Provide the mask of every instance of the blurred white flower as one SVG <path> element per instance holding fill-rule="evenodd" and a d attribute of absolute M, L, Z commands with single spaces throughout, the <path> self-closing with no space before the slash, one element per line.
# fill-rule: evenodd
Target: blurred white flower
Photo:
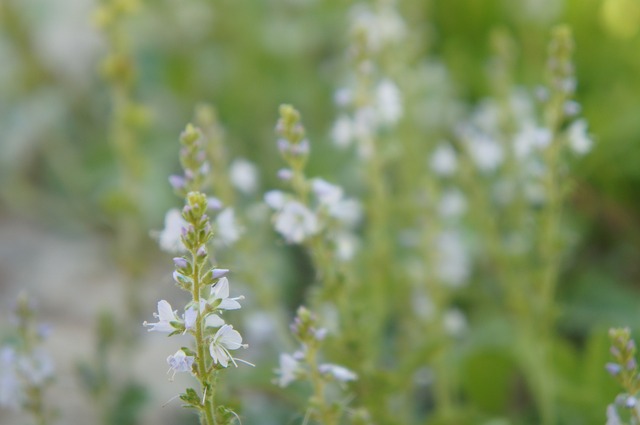
<path fill-rule="evenodd" d="M 446 142 L 441 142 L 436 148 L 431 156 L 430 163 L 431 170 L 439 176 L 447 177 L 452 175 L 456 172 L 457 166 L 457 156 L 455 151 L 451 145 Z"/>
<path fill-rule="evenodd" d="M 350 370 L 340 365 L 332 364 L 326 363 L 328 364 L 322 364 L 318 366 L 318 371 L 323 374 L 329 375 L 338 381 L 343 382 L 353 381 L 357 379 L 357 375 Z"/>
<path fill-rule="evenodd" d="M 459 189 L 452 188 L 444 191 L 440 200 L 438 207 L 439 214 L 444 218 L 456 218 L 464 214 L 467 208 L 467 202 L 463 193 Z"/>
<path fill-rule="evenodd" d="M 187 227 L 187 223 L 183 218 L 179 209 L 173 208 L 166 213 L 164 223 L 164 229 L 159 232 L 153 232 L 152 235 L 156 237 L 160 247 L 163 251 L 174 254 L 184 253 L 186 250 L 181 238 L 182 234 L 182 229 Z"/>
<path fill-rule="evenodd" d="M 277 232 L 289 243 L 301 243 L 310 236 L 314 235 L 320 231 L 320 227 L 316 215 L 305 206 L 299 202 L 291 199 L 286 199 L 284 193 L 277 191 L 270 191 L 265 194 L 265 200 L 269 206 L 277 210 L 274 219 L 274 226 Z"/>
<path fill-rule="evenodd" d="M 440 257 L 436 267 L 436 271 L 438 278 L 447 284 L 453 287 L 458 287 L 466 283 L 470 273 L 470 259 L 467 252 L 466 247 L 460 235 L 454 231 L 445 231 L 438 236 L 436 249 Z"/>
<path fill-rule="evenodd" d="M 217 215 L 215 222 L 216 226 L 216 231 L 214 235 L 216 237 L 216 241 L 225 246 L 229 246 L 236 242 L 241 236 L 244 230 L 237 221 L 234 213 L 234 209 L 229 207 L 225 209 Z"/>
<path fill-rule="evenodd" d="M 551 131 L 546 128 L 540 127 L 530 124 L 526 124 L 516 135 L 514 141 L 514 153 L 516 157 L 521 160 L 528 157 L 537 150 L 540 150 L 548 146 L 551 141 L 552 137 Z"/>
<path fill-rule="evenodd" d="M 22 356 L 18 358 L 18 363 L 17 363 L 19 374 L 27 379 L 30 384 L 36 386 L 40 386 L 47 380 L 53 378 L 55 370 L 53 360 L 49 354 L 43 349 L 36 349 L 27 356 Z"/>
<path fill-rule="evenodd" d="M 609 404 L 606 411 L 607 420 L 606 425 L 623 425 L 623 423 L 620 418 L 614 404 Z"/>
<path fill-rule="evenodd" d="M 243 158 L 238 158 L 231 163 L 229 171 L 231 183 L 241 192 L 245 194 L 250 194 L 256 191 L 258 184 L 258 169 L 253 163 Z"/>
<path fill-rule="evenodd" d="M 589 136 L 587 130 L 587 123 L 585 119 L 581 119 L 573 122 L 568 130 L 568 135 L 569 145 L 573 151 L 575 153 L 579 155 L 585 155 L 591 150 L 593 143 L 592 139 Z"/>
<path fill-rule="evenodd" d="M 357 251 L 359 245 L 359 241 L 357 237 L 351 233 L 347 232 L 339 232 L 334 236 L 334 240 L 337 258 L 342 261 L 350 261 L 355 255 Z"/>
<path fill-rule="evenodd" d="M 299 362 L 291 355 L 287 353 L 281 353 L 279 359 L 279 369 L 276 369 L 276 373 L 280 376 L 277 381 L 279 386 L 283 388 L 287 386 L 297 378 L 296 376 L 300 369 Z"/>
<path fill-rule="evenodd" d="M 402 115 L 403 111 L 402 100 L 400 91 L 395 83 L 389 79 L 384 79 L 376 86 L 375 96 L 376 108 L 378 113 L 378 117 L 381 124 L 392 125 L 398 122 Z"/>
<path fill-rule="evenodd" d="M 321 205 L 324 205 L 329 207 L 333 206 L 339 202 L 342 198 L 343 192 L 342 188 L 336 185 L 329 183 L 323 179 L 319 178 L 315 178 L 311 180 L 311 187 L 313 192 Z"/>
<path fill-rule="evenodd" d="M 0 348 L 0 407 L 12 409 L 19 409 L 21 402 L 21 397 L 20 382 L 15 367 L 17 360 L 17 356 L 15 350 L 11 347 L 8 346 Z"/>
<path fill-rule="evenodd" d="M 335 145 L 341 148 L 345 148 L 349 146 L 352 142 L 354 137 L 354 132 L 351 120 L 348 116 L 343 114 L 338 117 L 333 126 L 331 133 L 331 137 Z"/>
<path fill-rule="evenodd" d="M 404 39 L 407 30 L 406 25 L 394 7 L 390 5 L 378 8 L 375 12 L 366 4 L 361 3 L 354 6 L 351 11 L 352 33 L 360 33 L 365 35 L 368 49 L 375 52 L 390 45 L 398 43 Z"/>
<path fill-rule="evenodd" d="M 214 362 L 219 364 L 224 367 L 228 367 L 229 360 L 237 367 L 235 360 L 228 351 L 242 348 L 246 348 L 247 344 L 242 344 L 242 338 L 239 332 L 233 329 L 232 325 L 225 324 L 215 334 L 210 344 L 210 354 Z"/>
<path fill-rule="evenodd" d="M 464 332 L 467 328 L 467 322 L 466 317 L 463 312 L 455 308 L 447 310 L 444 314 L 443 319 L 443 325 L 444 329 L 449 335 L 454 336 L 458 336 Z"/>
<path fill-rule="evenodd" d="M 480 171 L 487 172 L 494 172 L 502 163 L 504 159 L 504 154 L 502 146 L 495 140 L 483 134 L 475 132 L 472 132 L 467 135 L 470 136 L 467 140 L 467 147 L 473 161 Z"/>

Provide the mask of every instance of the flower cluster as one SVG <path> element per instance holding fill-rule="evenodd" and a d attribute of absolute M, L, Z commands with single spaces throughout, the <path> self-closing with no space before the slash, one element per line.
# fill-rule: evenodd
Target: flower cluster
<path fill-rule="evenodd" d="M 179 215 L 174 213 L 173 231 L 179 234 L 179 244 L 181 255 L 173 259 L 175 269 L 172 276 L 177 287 L 189 293 L 191 298 L 180 313 L 165 300 L 158 301 L 158 312 L 154 314 L 157 322 L 143 324 L 151 330 L 171 334 L 189 334 L 195 339 L 195 350 L 183 347 L 166 359 L 172 373 L 189 372 L 201 383 L 202 396 L 197 396 L 195 390 L 189 389 L 180 397 L 186 404 L 198 410 L 205 424 L 217 423 L 214 397 L 217 372 L 232 364 L 237 367 L 237 360 L 230 351 L 246 347 L 239 332 L 226 322 L 221 316 L 225 311 L 241 309 L 239 301 L 244 297 L 230 297 L 228 274 L 230 270 L 211 266 L 208 244 L 212 239 L 214 234 L 207 212 L 211 209 L 213 199 L 198 191 L 186 192 L 186 204 Z M 207 178 L 200 131 L 189 125 L 181 138 L 184 146 L 181 156 L 185 174 L 174 187 L 179 191 L 193 188 Z"/>
<path fill-rule="evenodd" d="M 290 184 L 292 192 L 273 190 L 265 194 L 264 200 L 275 212 L 273 219 L 275 229 L 289 243 L 302 244 L 323 232 L 332 243 L 338 259 L 347 260 L 354 256 L 357 240 L 351 231 L 361 218 L 361 208 L 358 202 L 344 196 L 343 189 L 320 178 L 307 179 L 304 173 L 304 168 L 309 156 L 310 145 L 305 136 L 304 128 L 300 122 L 300 114 L 292 106 L 284 105 L 280 108 L 281 117 L 276 128 L 279 138 L 278 147 L 283 158 L 288 166 L 277 173 L 280 178 Z"/>
<path fill-rule="evenodd" d="M 17 344 L 0 347 L 0 406 L 12 409 L 21 409 L 29 413 L 35 418 L 37 423 L 47 423 L 50 413 L 44 402 L 45 391 L 53 381 L 55 370 L 52 359 L 42 345 L 44 340 L 48 334 L 48 326 L 36 324 L 36 304 L 24 294 L 19 297 L 15 312 L 14 319 L 18 333 Z"/>
<path fill-rule="evenodd" d="M 618 407 L 628 411 L 632 425 L 640 424 L 640 402 L 638 398 L 640 395 L 640 376 L 636 359 L 636 346 L 634 341 L 631 337 L 631 333 L 629 328 L 619 328 L 617 329 L 610 329 L 609 334 L 612 343 L 610 351 L 614 361 L 606 364 L 605 368 L 618 382 L 624 391 L 617 396 L 614 403 L 609 405 L 607 409 L 607 425 L 623 425 L 618 412 Z"/>
<path fill-rule="evenodd" d="M 203 192 L 209 185 L 211 170 L 205 147 L 207 140 L 200 129 L 189 124 L 179 137 L 182 147 L 180 153 L 180 161 L 184 171 L 183 175 L 173 175 L 169 177 L 169 182 L 178 196 L 184 197 L 191 192 Z M 222 202 L 217 197 L 207 197 L 207 206 L 210 211 L 216 213 L 214 224 L 215 228 L 214 241 L 218 246 L 229 246 L 236 242 L 240 237 L 243 231 L 242 227 L 238 224 L 232 207 L 223 208 Z M 181 254 L 186 252 L 186 248 L 182 240 L 182 229 L 188 225 L 179 209 L 173 207 L 165 214 L 164 227 L 163 231 L 152 233 L 157 239 L 160 247 L 163 251 L 173 254 Z"/>
<path fill-rule="evenodd" d="M 354 84 L 339 89 L 335 95 L 335 102 L 342 110 L 335 123 L 332 132 L 332 138 L 337 146 L 346 147 L 355 142 L 361 158 L 369 158 L 373 152 L 373 138 L 378 131 L 395 126 L 402 117 L 404 111 L 402 95 L 396 83 L 390 78 L 380 72 L 376 58 L 385 50 L 397 44 L 405 38 L 406 26 L 392 4 L 385 3 L 374 10 L 367 5 L 358 4 L 351 10 L 351 25 L 352 43 L 350 50 L 355 69 Z"/>
<path fill-rule="evenodd" d="M 277 384 L 282 387 L 286 387 L 293 382 L 297 380 L 310 382 L 313 388 L 313 394 L 310 398 L 307 416 L 324 424 L 338 423 L 338 419 L 343 413 L 344 406 L 327 400 L 326 387 L 332 382 L 336 382 L 342 385 L 357 379 L 357 375 L 350 370 L 340 365 L 329 363 L 319 363 L 320 350 L 327 333 L 326 329 L 318 326 L 316 317 L 304 307 L 300 307 L 291 327 L 292 332 L 301 345 L 299 349 L 292 354 L 281 353 L 279 368 L 275 371 L 278 375 Z"/>

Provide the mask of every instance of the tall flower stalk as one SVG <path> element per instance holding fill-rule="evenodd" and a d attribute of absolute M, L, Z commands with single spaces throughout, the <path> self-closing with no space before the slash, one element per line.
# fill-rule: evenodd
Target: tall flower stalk
<path fill-rule="evenodd" d="M 212 266 L 213 253 L 209 251 L 208 244 L 214 236 L 208 213 L 211 206 L 216 207 L 218 203 L 199 191 L 206 180 L 209 168 L 203 144 L 205 139 L 199 129 L 189 125 L 181 136 L 181 161 L 184 171 L 183 176 L 172 176 L 170 180 L 177 193 L 185 195 L 185 205 L 181 212 L 177 226 L 164 232 L 176 231 L 176 251 L 182 254 L 174 259 L 175 268 L 173 275 L 176 286 L 189 294 L 190 298 L 184 308 L 184 312 L 180 317 L 164 299 L 158 303 L 157 323 L 143 323 L 152 331 L 167 333 L 171 336 L 178 334 L 190 334 L 193 338 L 194 348 L 183 347 L 166 359 L 173 373 L 186 372 L 195 377 L 199 383 L 199 391 L 189 387 L 180 397 L 186 406 L 197 410 L 202 425 L 225 424 L 232 412 L 215 401 L 218 378 L 221 371 L 230 365 L 237 366 L 239 359 L 234 358 L 230 351 L 246 347 L 239 332 L 219 316 L 225 311 L 239 309 L 241 297 L 229 298 L 228 270 Z"/>

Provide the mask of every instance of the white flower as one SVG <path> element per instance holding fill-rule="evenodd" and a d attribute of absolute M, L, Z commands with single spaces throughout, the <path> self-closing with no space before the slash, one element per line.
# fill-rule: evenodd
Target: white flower
<path fill-rule="evenodd" d="M 396 84 L 392 81 L 388 79 L 384 79 L 377 85 L 375 94 L 376 98 L 376 107 L 381 124 L 392 125 L 398 122 L 402 115 L 403 110 L 401 94 Z"/>
<path fill-rule="evenodd" d="M 195 324 L 197 319 L 197 312 L 194 306 L 192 305 L 185 311 L 184 318 L 185 331 L 194 329 Z M 215 314 L 208 314 L 205 319 L 205 327 L 213 327 L 215 328 L 220 327 L 225 324 L 224 320 Z M 200 300 L 200 313 L 203 314 L 205 310 L 207 304 L 205 300 Z"/>
<path fill-rule="evenodd" d="M 606 411 L 607 420 L 606 425 L 622 425 L 622 422 L 617 412 L 616 408 L 614 404 L 609 404 Z"/>
<path fill-rule="evenodd" d="M 334 237 L 334 242 L 336 251 L 336 255 L 339 260 L 344 261 L 348 261 L 352 259 L 357 251 L 358 246 L 359 242 L 358 238 L 352 234 L 348 232 L 338 232 Z"/>
<path fill-rule="evenodd" d="M 183 350 L 178 350 L 176 353 L 167 357 L 167 362 L 170 367 L 170 371 L 173 370 L 173 376 L 178 372 L 192 372 L 192 366 L 195 360 L 194 356 L 187 356 Z"/>
<path fill-rule="evenodd" d="M 274 210 L 279 210 L 283 208 L 287 200 L 287 197 L 284 192 L 277 190 L 272 190 L 265 193 L 264 198 L 265 202 Z"/>
<path fill-rule="evenodd" d="M 247 344 L 242 344 L 242 337 L 231 325 L 225 324 L 216 332 L 210 345 L 210 354 L 213 359 L 214 363 L 218 363 L 225 368 L 228 366 L 229 360 L 237 367 L 234 359 L 229 352 L 229 350 L 235 350 L 241 348 L 246 348 Z"/>
<path fill-rule="evenodd" d="M 528 123 L 521 129 L 515 137 L 514 144 L 514 154 L 519 159 L 525 159 L 535 151 L 548 146 L 551 141 L 552 137 L 551 131 L 547 128 L 537 127 Z"/>
<path fill-rule="evenodd" d="M 333 126 L 331 133 L 331 137 L 335 145 L 341 148 L 345 148 L 349 146 L 353 140 L 354 136 L 354 132 L 353 128 L 352 123 L 349 117 L 343 114 L 338 117 Z"/>
<path fill-rule="evenodd" d="M 389 6 L 379 9 L 374 12 L 369 7 L 362 4 L 358 4 L 351 10 L 352 20 L 352 31 L 356 33 L 360 32 L 365 34 L 368 48 L 371 51 L 378 51 L 388 45 L 397 43 L 405 37 L 406 31 L 406 25 L 400 16 L 394 8 Z"/>
<path fill-rule="evenodd" d="M 574 152 L 579 155 L 583 155 L 588 153 L 591 150 L 593 143 L 587 132 L 587 123 L 584 119 L 580 119 L 573 122 L 568 130 L 568 137 L 569 145 Z"/>
<path fill-rule="evenodd" d="M 37 349 L 28 355 L 20 357 L 17 364 L 20 375 L 27 378 L 30 383 L 35 386 L 40 386 L 46 381 L 54 376 L 55 369 L 53 361 L 49 354 L 42 349 Z"/>
<path fill-rule="evenodd" d="M 258 184 L 258 171 L 256 166 L 251 162 L 243 158 L 238 158 L 233 161 L 230 166 L 230 179 L 232 184 L 241 192 L 246 194 L 250 194 L 256 191 Z"/>
<path fill-rule="evenodd" d="M 180 321 L 176 314 L 176 311 L 172 310 L 171 306 L 166 300 L 162 300 L 158 302 L 158 313 L 154 313 L 153 316 L 158 319 L 158 323 L 149 323 L 145 321 L 142 326 L 149 327 L 148 331 L 166 332 L 170 333 L 176 330 L 169 322 L 180 322 Z"/>
<path fill-rule="evenodd" d="M 333 204 L 329 210 L 329 215 L 338 220 L 345 225 L 349 227 L 355 226 L 360 220 L 362 216 L 362 206 L 357 200 L 351 199 L 345 199 Z"/>
<path fill-rule="evenodd" d="M 274 226 L 277 232 L 281 234 L 288 243 L 302 243 L 306 238 L 315 234 L 321 229 L 316 215 L 305 206 L 299 202 L 291 199 L 284 201 L 278 196 L 279 192 L 272 191 L 265 195 L 265 199 L 271 207 L 279 205 L 284 202 L 279 210 L 274 217 Z"/>
<path fill-rule="evenodd" d="M 430 167 L 433 172 L 440 176 L 447 177 L 453 175 L 457 168 L 457 158 L 455 150 L 447 142 L 443 142 L 436 148 L 431 157 L 430 162 Z"/>
<path fill-rule="evenodd" d="M 287 386 L 296 379 L 296 375 L 300 370 L 299 362 L 291 355 L 286 353 L 281 353 L 279 359 L 279 369 L 276 370 L 276 372 L 279 376 L 278 385 L 283 388 Z"/>
<path fill-rule="evenodd" d="M 442 195 L 438 208 L 440 215 L 445 218 L 456 218 L 465 213 L 467 206 L 467 202 L 463 193 L 457 189 L 447 189 Z"/>
<path fill-rule="evenodd" d="M 335 204 L 341 200 L 343 195 L 343 191 L 341 187 L 331 184 L 324 180 L 320 178 L 315 178 L 311 180 L 311 188 L 315 195 L 318 200 L 322 205 L 331 206 Z"/>
<path fill-rule="evenodd" d="M 444 283 L 454 287 L 459 287 L 465 283 L 470 273 L 470 260 L 463 241 L 458 233 L 453 231 L 447 231 L 440 234 L 437 240 L 437 246 L 436 248 L 440 258 L 436 266 L 436 274 Z"/>
<path fill-rule="evenodd" d="M 21 392 L 19 379 L 15 369 L 16 358 L 17 358 L 15 351 L 12 347 L 2 347 L 0 351 L 0 406 L 12 409 L 18 409 L 20 406 Z"/>
<path fill-rule="evenodd" d="M 177 254 L 186 252 L 186 249 L 181 239 L 182 229 L 187 227 L 187 223 L 183 218 L 180 210 L 175 208 L 168 211 L 165 216 L 164 225 L 164 229 L 161 231 L 155 234 L 158 240 L 159 245 L 162 250 L 169 253 Z"/>
<path fill-rule="evenodd" d="M 353 381 L 357 379 L 357 375 L 353 372 L 345 367 L 333 364 L 323 364 L 318 367 L 318 371 L 323 374 L 329 375 L 338 381 L 343 382 Z"/>
<path fill-rule="evenodd" d="M 503 149 L 497 141 L 483 134 L 476 133 L 468 140 L 467 147 L 472 158 L 478 169 L 484 172 L 493 172 L 502 164 L 504 157 Z"/>
<path fill-rule="evenodd" d="M 444 314 L 443 319 L 443 325 L 444 329 L 448 334 L 453 336 L 457 336 L 461 334 L 466 330 L 467 326 L 467 321 L 465 316 L 463 312 L 455 308 L 447 310 Z"/>
<path fill-rule="evenodd" d="M 218 282 L 212 286 L 210 296 L 208 302 L 211 305 L 220 310 L 233 310 L 240 309 L 242 305 L 237 301 L 245 298 L 241 296 L 233 298 L 229 298 L 229 283 L 227 277 L 223 277 L 218 280 Z"/>
<path fill-rule="evenodd" d="M 236 242 L 240 237 L 244 230 L 239 224 L 235 218 L 234 212 L 234 208 L 225 208 L 221 213 L 217 215 L 215 223 L 216 223 L 216 240 L 223 245 L 229 246 Z"/>

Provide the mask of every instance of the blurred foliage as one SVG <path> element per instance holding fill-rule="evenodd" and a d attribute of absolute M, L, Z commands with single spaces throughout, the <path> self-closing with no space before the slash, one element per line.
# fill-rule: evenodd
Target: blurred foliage
<path fill-rule="evenodd" d="M 417 67 L 427 58 L 437 58 L 447 65 L 456 93 L 471 106 L 491 92 L 491 35 L 502 30 L 511 36 L 516 54 L 514 82 L 530 87 L 540 81 L 551 26 L 563 22 L 572 28 L 576 43 L 577 97 L 596 142 L 594 151 L 574 166 L 575 188 L 567 213 L 575 224 L 574 249 L 560 277 L 559 294 L 561 313 L 557 328 L 566 339 L 552 347 L 562 401 L 559 414 L 563 424 L 600 423 L 615 386 L 602 371 L 608 345 L 605 328 L 623 324 L 639 330 L 638 299 L 640 276 L 640 160 L 640 77 L 640 1 L 632 0 L 405 0 L 398 5 L 410 26 L 418 32 L 421 44 L 412 47 L 406 66 Z M 139 148 L 148 167 L 141 178 L 140 221 L 148 229 L 161 227 L 162 216 L 173 201 L 165 176 L 178 168 L 175 138 L 201 101 L 214 103 L 224 126 L 229 157 L 243 156 L 259 163 L 263 187 L 273 187 L 280 161 L 272 142 L 278 104 L 293 103 L 303 112 L 310 139 L 315 140 L 310 174 L 347 175 L 328 140 L 336 114 L 332 95 L 349 70 L 346 58 L 348 2 L 337 0 L 192 1 L 140 0 L 139 11 L 123 20 L 137 74 L 132 94 L 149 112 L 147 127 L 137 133 Z M 107 51 L 106 41 L 91 22 L 97 3 L 90 0 L 1 0 L 0 15 L 0 208 L 9 215 L 22 213 L 68 231 L 89 231 L 114 236 L 113 212 L 127 209 L 129 200 L 114 194 L 121 171 L 109 141 L 112 109 L 107 82 L 100 76 L 100 64 Z M 481 348 L 462 353 L 461 386 L 475 407 L 495 423 L 520 423 L 517 415 L 533 410 L 513 358 L 490 321 L 475 336 L 485 340 Z M 122 394 L 120 414 L 136 411 L 145 400 L 144 391 L 133 385 Z M 308 261 L 297 249 L 287 250 L 297 266 L 293 274 L 310 275 Z M 286 292 L 291 311 L 303 289 L 292 283 Z M 283 418 L 279 405 L 290 401 L 279 400 L 272 417 Z M 491 389 L 495 388 L 513 388 L 509 394 Z M 257 419 L 261 416 L 249 408 L 248 416 Z M 126 423 L 114 415 L 111 423 Z M 285 282 L 297 282 L 288 274 Z"/>

